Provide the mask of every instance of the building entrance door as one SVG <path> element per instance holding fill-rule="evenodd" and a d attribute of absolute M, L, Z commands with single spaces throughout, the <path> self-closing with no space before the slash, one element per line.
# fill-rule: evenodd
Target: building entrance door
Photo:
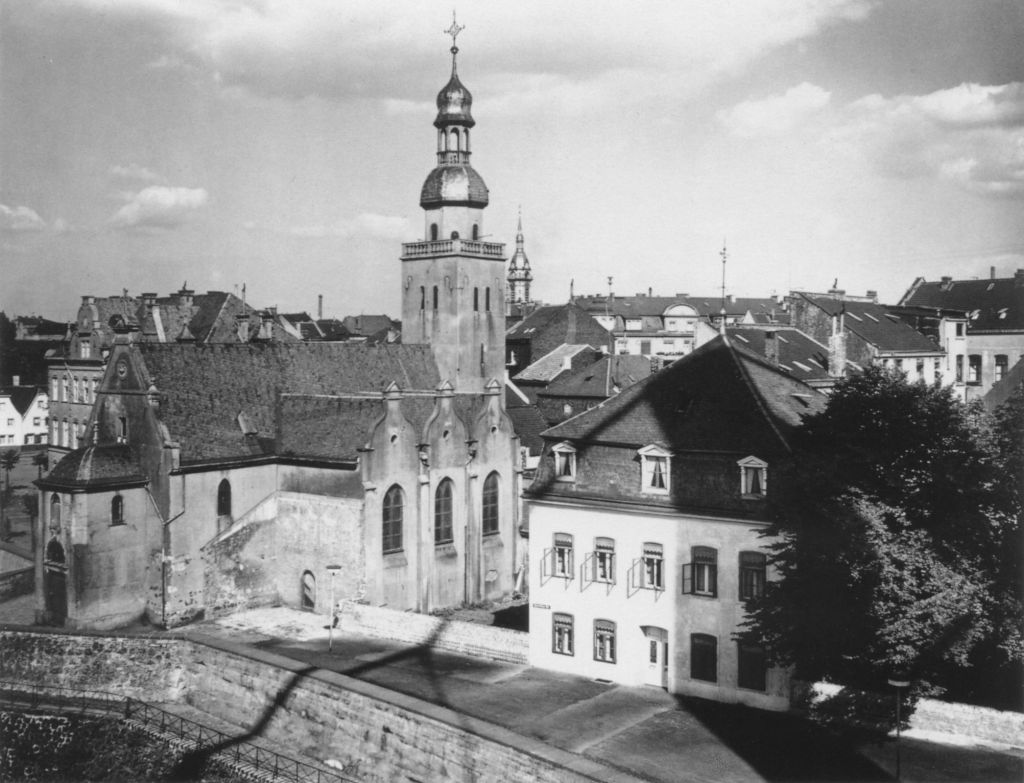
<path fill-rule="evenodd" d="M 647 667 L 645 683 L 663 688 L 668 688 L 668 635 L 665 629 L 645 625 L 644 630 L 647 642 Z"/>

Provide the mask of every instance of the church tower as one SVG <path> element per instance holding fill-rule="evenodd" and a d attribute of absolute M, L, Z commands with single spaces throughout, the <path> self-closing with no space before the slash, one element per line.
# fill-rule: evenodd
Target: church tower
<path fill-rule="evenodd" d="M 453 23 L 447 32 L 452 38 L 452 68 L 450 80 L 437 96 L 437 163 L 422 186 L 420 204 L 425 213 L 423 242 L 403 243 L 401 260 L 403 268 L 402 339 L 405 344 L 431 344 L 443 380 L 449 380 L 456 391 L 483 392 L 488 381 L 504 377 L 504 244 L 483 241 L 483 211 L 488 203 L 488 188 L 471 165 L 470 131 L 476 124 L 471 114 L 472 96 L 458 78 L 456 37 L 463 28 Z"/>
<path fill-rule="evenodd" d="M 516 240 L 516 249 L 510 261 L 507 278 L 509 292 L 508 297 L 511 304 L 522 304 L 530 301 L 530 284 L 533 279 L 529 261 L 524 251 L 524 238 L 522 226 L 522 217 L 520 212 L 517 229 Z"/>

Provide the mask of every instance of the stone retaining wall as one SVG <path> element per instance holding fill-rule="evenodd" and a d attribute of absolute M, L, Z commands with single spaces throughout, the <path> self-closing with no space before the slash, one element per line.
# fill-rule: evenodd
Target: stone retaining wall
<path fill-rule="evenodd" d="M 354 603 L 346 602 L 342 606 L 341 627 L 346 631 L 413 644 L 428 644 L 432 647 L 477 657 L 484 657 L 515 664 L 528 664 L 529 634 L 523 632 L 440 617 Z"/>
<path fill-rule="evenodd" d="M 0 631 L 0 680 L 90 688 L 131 695 L 146 701 L 181 701 L 240 727 L 239 736 L 252 732 L 290 754 L 322 763 L 332 760 L 353 770 L 353 777 L 370 782 L 449 780 L 556 783 L 601 780 L 637 781 L 630 776 L 487 723 L 382 688 L 263 651 L 246 648 L 218 640 Z"/>
<path fill-rule="evenodd" d="M 34 567 L 30 565 L 26 568 L 8 572 L 0 575 L 0 603 L 20 596 L 29 594 L 34 591 Z"/>

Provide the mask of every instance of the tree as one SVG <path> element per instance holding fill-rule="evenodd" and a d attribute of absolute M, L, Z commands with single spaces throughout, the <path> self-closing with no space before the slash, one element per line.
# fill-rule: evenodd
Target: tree
<path fill-rule="evenodd" d="M 938 693 L 969 678 L 967 674 L 1024 660 L 1020 631 L 1022 614 L 1018 579 L 1009 576 L 1021 550 L 1006 549 L 1021 536 L 1018 486 L 1006 466 L 1012 433 L 976 406 L 959 403 L 948 388 L 907 383 L 902 375 L 873 367 L 836 385 L 825 411 L 807 419 L 795 437 L 793 466 L 775 484 L 772 560 L 781 576 L 754 606 L 742 635 L 767 647 L 777 663 L 793 665 L 798 679 L 824 679 L 877 691 L 895 671 L 909 672 L 919 693 Z"/>
<path fill-rule="evenodd" d="M 5 488 L 8 495 L 11 489 L 10 484 L 10 475 L 20 460 L 21 452 L 16 449 L 8 449 L 0 453 L 0 466 L 5 472 Z"/>

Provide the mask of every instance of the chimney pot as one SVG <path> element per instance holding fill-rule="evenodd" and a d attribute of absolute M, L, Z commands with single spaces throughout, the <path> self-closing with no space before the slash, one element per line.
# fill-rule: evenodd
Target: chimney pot
<path fill-rule="evenodd" d="M 779 346 L 776 332 L 773 330 L 766 330 L 764 334 L 764 350 L 767 361 L 774 366 L 779 366 Z"/>
<path fill-rule="evenodd" d="M 996 275 L 996 267 L 994 266 L 990 266 L 990 279 L 995 279 Z"/>

